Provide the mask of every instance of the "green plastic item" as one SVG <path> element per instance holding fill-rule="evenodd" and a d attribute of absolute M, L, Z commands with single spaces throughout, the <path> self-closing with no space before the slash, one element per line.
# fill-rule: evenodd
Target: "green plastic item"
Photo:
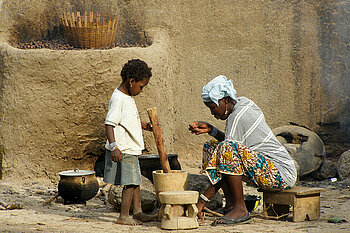
<path fill-rule="evenodd" d="M 333 223 L 338 223 L 347 222 L 347 220 L 345 218 L 337 216 L 335 216 L 333 217 L 329 219 L 328 218 L 328 222 Z"/>

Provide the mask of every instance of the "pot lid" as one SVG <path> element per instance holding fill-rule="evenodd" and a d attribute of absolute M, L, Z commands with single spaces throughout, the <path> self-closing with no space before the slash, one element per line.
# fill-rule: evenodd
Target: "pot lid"
<path fill-rule="evenodd" d="M 90 175 L 95 174 L 95 171 L 85 170 L 73 169 L 75 170 L 71 170 L 60 172 L 59 175 L 62 176 L 75 176 Z"/>

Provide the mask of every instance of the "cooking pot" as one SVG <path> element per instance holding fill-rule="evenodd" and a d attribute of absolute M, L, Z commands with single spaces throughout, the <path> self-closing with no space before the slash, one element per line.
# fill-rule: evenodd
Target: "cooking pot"
<path fill-rule="evenodd" d="M 67 204 L 67 202 L 80 203 L 85 203 L 96 195 L 99 189 L 99 185 L 94 171 L 74 169 L 74 170 L 63 171 L 59 173 L 60 179 L 58 186 L 58 192 L 60 196 L 64 199 L 64 204 Z"/>
<path fill-rule="evenodd" d="M 157 154 L 151 154 L 147 155 L 144 155 L 138 156 L 139 161 L 141 170 L 141 174 L 146 177 L 153 183 L 153 177 L 152 172 L 156 170 L 161 170 L 162 168 L 160 161 L 159 155 Z M 171 170 L 181 170 L 181 166 L 178 160 L 178 155 L 176 154 L 167 154 L 168 159 Z"/>

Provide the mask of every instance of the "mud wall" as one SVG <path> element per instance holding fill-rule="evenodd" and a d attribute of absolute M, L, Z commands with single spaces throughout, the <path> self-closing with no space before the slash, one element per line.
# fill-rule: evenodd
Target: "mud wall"
<path fill-rule="evenodd" d="M 215 120 L 201 101 L 200 94 L 203 85 L 216 76 L 222 74 L 232 79 L 239 96 L 248 96 L 262 108 L 269 124 L 274 127 L 293 122 L 315 129 L 318 122 L 340 119 L 344 114 L 344 106 L 349 103 L 349 94 L 344 90 L 340 96 L 338 91 L 333 92 L 333 85 L 340 89 L 348 85 L 347 72 L 348 62 L 346 58 L 347 38 L 337 32 L 338 28 L 329 26 L 338 21 L 348 19 L 337 14 L 346 5 L 346 1 L 245 1 L 216 1 L 204 0 L 198 1 L 137 0 L 128 2 L 128 6 L 142 13 L 143 26 L 154 42 L 149 48 L 118 48 L 102 51 L 97 50 L 77 51 L 26 50 L 14 49 L 4 41 L 1 45 L 0 58 L 1 97 L 0 108 L 1 114 L 0 133 L 3 150 L 2 172 L 4 177 L 23 176 L 48 176 L 54 179 L 59 171 L 77 167 L 91 169 L 97 155 L 103 153 L 103 144 L 105 140 L 103 122 L 111 93 L 120 81 L 119 73 L 121 67 L 129 58 L 140 57 L 152 66 L 154 75 L 143 93 L 136 99 L 142 119 L 147 120 L 146 108 L 157 106 L 167 151 L 179 154 L 180 160 L 201 158 L 201 145 L 209 136 L 194 136 L 187 131 L 187 124 L 195 120 L 206 120 L 224 130 L 225 122 Z M 150 153 L 157 153 L 152 134 L 145 132 L 145 141 Z M 2 34 L 6 33 L 6 27 L 2 26 Z M 342 22 L 341 27 L 345 28 L 346 24 Z"/>
<path fill-rule="evenodd" d="M 61 170 L 70 170 L 76 167 L 82 169 L 93 169 L 94 162 L 99 154 L 103 154 L 105 141 L 104 118 L 107 112 L 108 104 L 112 92 L 121 83 L 120 72 L 122 65 L 130 59 L 135 58 L 146 60 L 153 69 L 153 76 L 150 83 L 142 94 L 142 98 L 136 97 L 136 101 L 140 112 L 141 118 L 147 121 L 146 107 L 155 106 L 159 108 L 159 114 L 167 116 L 168 127 L 164 127 L 164 135 L 170 135 L 173 130 L 173 96 L 172 83 L 170 77 L 173 70 L 167 66 L 170 58 L 167 51 L 168 41 L 166 34 L 159 30 L 154 35 L 155 40 L 153 46 L 148 48 L 132 48 L 124 49 L 118 48 L 102 51 L 56 51 L 44 49 L 40 50 L 20 50 L 3 43 L 0 50 L 2 67 L 1 98 L 1 121 L 0 125 L 1 144 L 4 148 L 3 164 L 2 168 L 4 177 L 19 177 L 26 178 L 47 176 L 53 179 L 57 179 L 57 172 Z M 146 141 L 154 141 L 152 133 L 145 132 Z M 167 137 L 168 145 L 172 143 L 172 137 Z M 146 148 L 154 151 L 153 144 Z M 167 93 L 158 86 L 168 88 Z"/>

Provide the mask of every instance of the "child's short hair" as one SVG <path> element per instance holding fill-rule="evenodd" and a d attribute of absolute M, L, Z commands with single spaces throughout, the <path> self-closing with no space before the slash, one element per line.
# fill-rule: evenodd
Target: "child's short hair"
<path fill-rule="evenodd" d="M 152 75 L 151 68 L 143 61 L 139 59 L 131 59 L 133 60 L 129 60 L 123 67 L 121 71 L 121 76 L 123 80 L 125 80 L 129 78 L 133 78 L 136 81 L 140 81 L 145 78 L 150 78 Z"/>

